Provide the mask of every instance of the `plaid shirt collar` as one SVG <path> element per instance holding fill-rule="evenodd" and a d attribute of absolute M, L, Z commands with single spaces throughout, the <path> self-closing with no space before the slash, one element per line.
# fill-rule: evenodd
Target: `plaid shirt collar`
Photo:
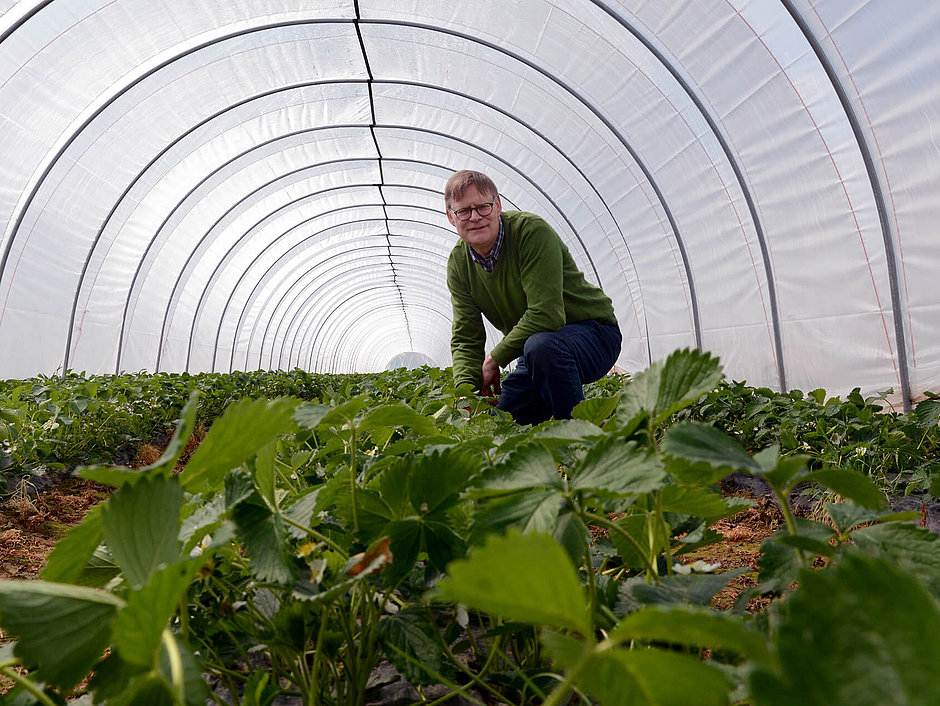
<path fill-rule="evenodd" d="M 480 255 L 468 244 L 467 246 L 472 257 L 487 273 L 492 273 L 494 269 L 501 250 L 504 239 L 504 227 L 501 217 L 499 220 L 499 228 L 496 240 L 488 256 L 484 257 Z"/>

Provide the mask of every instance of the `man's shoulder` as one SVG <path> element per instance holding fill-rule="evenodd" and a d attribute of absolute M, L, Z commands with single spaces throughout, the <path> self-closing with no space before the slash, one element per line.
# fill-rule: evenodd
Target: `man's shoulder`
<path fill-rule="evenodd" d="M 502 215 L 509 239 L 517 248 L 527 241 L 536 246 L 540 246 L 548 242 L 556 241 L 561 242 L 559 235 L 544 218 L 536 214 L 523 211 L 504 211 Z"/>

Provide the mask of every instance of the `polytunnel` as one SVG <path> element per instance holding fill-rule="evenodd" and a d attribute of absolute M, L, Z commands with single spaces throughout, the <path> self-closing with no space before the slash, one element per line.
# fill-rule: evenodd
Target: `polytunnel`
<path fill-rule="evenodd" d="M 442 3 L 423 0 L 0 0 L 0 378 L 64 371 L 218 371 L 301 368 L 323 372 L 371 371 L 408 358 L 448 366 L 451 307 L 445 281 L 445 258 L 457 239 L 443 211 L 442 186 L 455 169 L 479 169 L 499 184 L 504 207 L 537 212 L 556 228 L 586 276 L 611 296 L 625 338 L 618 367 L 638 371 L 677 348 L 698 347 L 720 356 L 728 377 L 778 389 L 891 390 L 908 405 L 926 390 L 940 389 L 940 255 L 934 230 L 940 210 L 940 4 L 912 0 L 520 0 L 509 2 Z"/>

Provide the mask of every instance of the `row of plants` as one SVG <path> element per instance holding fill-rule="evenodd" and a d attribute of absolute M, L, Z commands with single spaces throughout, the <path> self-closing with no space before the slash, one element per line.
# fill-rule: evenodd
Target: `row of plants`
<path fill-rule="evenodd" d="M 360 375 L 336 376 L 311 374 L 298 369 L 290 372 L 276 371 L 224 374 L 151 374 L 147 373 L 89 376 L 70 371 L 63 375 L 0 381 L 0 481 L 16 477 L 29 478 L 69 470 L 81 464 L 127 462 L 140 445 L 170 434 L 184 404 L 194 391 L 199 391 L 198 423 L 208 425 L 232 402 L 247 397 L 273 397 L 291 395 L 310 400 L 352 396 L 369 376 Z M 9 484 L 0 482 L 0 490 Z"/>
<path fill-rule="evenodd" d="M 10 704 L 62 704 L 90 672 L 94 674 L 80 703 L 200 704 L 224 699 L 206 683 L 222 684 L 231 703 L 266 706 L 285 693 L 311 704 L 362 704 L 374 666 L 385 657 L 419 690 L 439 683 L 479 704 L 928 704 L 940 701 L 934 666 L 940 654 L 940 538 L 915 524 L 919 513 L 890 513 L 883 490 L 864 474 L 824 464 L 805 454 L 785 454 L 776 442 L 752 454 L 732 435 L 692 417 L 708 395 L 721 387 L 721 365 L 708 354 L 679 350 L 610 393 L 603 385 L 575 409 L 574 419 L 523 428 L 437 371 L 387 374 L 364 394 L 326 404 L 291 397 L 244 399 L 227 407 L 179 475 L 173 469 L 197 421 L 198 392 L 190 398 L 161 460 L 146 468 L 88 467 L 78 475 L 115 486 L 114 494 L 56 546 L 40 582 L 0 582 L 0 625 L 18 641 L 0 648 L 0 671 L 17 682 Z M 763 478 L 781 502 L 785 527 L 763 545 L 757 586 L 741 595 L 733 612 L 711 610 L 711 599 L 741 571 L 712 574 L 714 567 L 683 564 L 683 556 L 722 538 L 711 527 L 716 520 L 737 513 L 751 501 L 722 496 L 716 483 L 731 471 Z M 823 487 L 842 501 L 828 503 L 820 522 L 793 516 L 785 499 L 794 487 Z M 744 607 L 757 594 L 772 600 L 765 611 L 751 616 Z"/>

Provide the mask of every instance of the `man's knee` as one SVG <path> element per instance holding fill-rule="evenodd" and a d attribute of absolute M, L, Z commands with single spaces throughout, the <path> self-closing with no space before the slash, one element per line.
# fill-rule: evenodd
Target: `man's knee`
<path fill-rule="evenodd" d="M 558 349 L 558 338 L 555 332 L 537 332 L 529 336 L 524 345 L 523 349 L 523 353 L 527 360 L 538 360 L 546 356 L 551 357 L 557 353 Z"/>

